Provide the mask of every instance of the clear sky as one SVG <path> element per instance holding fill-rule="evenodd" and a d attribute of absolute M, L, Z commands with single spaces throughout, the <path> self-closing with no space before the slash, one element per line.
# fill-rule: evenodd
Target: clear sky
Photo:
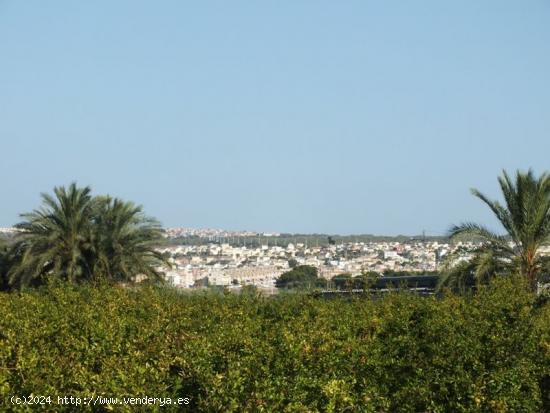
<path fill-rule="evenodd" d="M 389 1 L 136 1 L 0 1 L 0 227 L 17 223 L 19 214 L 39 206 L 39 193 L 73 181 L 139 203 L 166 226 L 213 227 L 267 231 L 395 234 L 442 233 L 453 223 L 471 219 L 498 228 L 482 204 L 470 195 L 469 188 L 476 187 L 493 197 L 499 195 L 496 179 L 502 169 L 533 168 L 538 173 L 550 169 L 550 4 L 548 0 Z"/>

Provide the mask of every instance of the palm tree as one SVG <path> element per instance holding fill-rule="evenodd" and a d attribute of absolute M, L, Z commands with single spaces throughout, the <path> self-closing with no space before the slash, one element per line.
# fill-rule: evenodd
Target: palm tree
<path fill-rule="evenodd" d="M 90 263 L 93 256 L 92 245 L 90 241 L 91 228 L 90 224 L 93 210 L 91 191 L 89 187 L 79 188 L 73 182 L 68 188 L 62 187 L 54 188 L 54 197 L 47 194 L 42 194 L 43 206 L 33 212 L 20 215 L 24 220 L 15 226 L 21 231 L 17 236 L 18 240 L 14 246 L 15 255 L 19 257 L 10 271 L 10 282 L 18 286 L 39 283 L 46 277 L 54 277 L 74 282 L 92 278 L 92 270 Z"/>
<path fill-rule="evenodd" d="M 95 275 L 112 281 L 132 281 L 137 275 L 145 276 L 150 280 L 162 280 L 162 273 L 157 269 L 162 266 L 168 266 L 168 262 L 156 248 L 162 241 L 162 231 L 159 223 L 155 220 L 144 215 L 141 207 L 128 202 L 106 196 L 97 198 L 94 212 L 93 241 L 96 258 L 93 269 Z"/>
<path fill-rule="evenodd" d="M 131 203 L 108 197 L 92 197 L 90 187 L 78 188 L 74 182 L 67 188 L 57 186 L 54 190 L 54 197 L 42 193 L 43 207 L 28 214 L 23 214 L 24 221 L 15 226 L 21 231 L 17 236 L 17 241 L 9 251 L 13 263 L 9 272 L 9 282 L 16 287 L 42 283 L 47 279 L 57 278 L 71 282 L 106 280 L 111 282 L 135 280 L 137 276 L 144 276 L 151 280 L 161 280 L 162 274 L 157 268 L 167 264 L 166 260 L 155 248 L 162 240 L 161 226 L 155 220 L 145 216 L 142 212 L 142 208 Z"/>
<path fill-rule="evenodd" d="M 536 288 L 537 282 L 542 271 L 547 265 L 548 259 L 540 255 L 540 247 L 550 239 L 550 176 L 546 172 L 537 178 L 530 169 L 527 173 L 517 171 L 514 182 L 505 170 L 498 179 L 504 200 L 504 205 L 487 197 L 476 189 L 472 189 L 472 193 L 489 207 L 503 227 L 507 234 L 501 235 L 493 232 L 484 226 L 473 223 L 464 223 L 451 229 L 449 234 L 452 240 L 465 236 L 474 237 L 482 241 L 481 245 L 473 254 L 470 260 L 458 262 L 452 259 L 441 279 L 441 284 L 454 287 L 473 282 L 482 283 L 497 274 L 518 273 L 527 279 L 532 289 Z"/>

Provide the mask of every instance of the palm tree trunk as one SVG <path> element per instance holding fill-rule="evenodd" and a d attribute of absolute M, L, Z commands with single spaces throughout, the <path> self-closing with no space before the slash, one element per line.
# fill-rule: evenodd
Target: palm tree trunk
<path fill-rule="evenodd" d="M 537 288 L 538 270 L 536 262 L 536 251 L 531 250 L 527 252 L 525 259 L 524 274 L 528 281 L 531 290 L 535 292 Z"/>

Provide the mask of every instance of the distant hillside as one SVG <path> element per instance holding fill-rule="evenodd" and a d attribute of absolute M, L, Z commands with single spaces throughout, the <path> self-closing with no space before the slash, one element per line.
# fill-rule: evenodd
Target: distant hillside
<path fill-rule="evenodd" d="M 290 243 L 295 244 L 301 243 L 310 246 L 326 246 L 332 243 L 337 244 L 355 242 L 398 242 L 402 243 L 413 242 L 445 242 L 448 238 L 441 236 L 425 236 L 421 235 L 409 236 L 405 235 L 391 236 L 366 234 L 350 235 L 316 234 L 294 234 L 284 233 L 277 236 L 264 236 L 226 237 L 206 237 L 192 236 L 171 238 L 166 241 L 172 245 L 202 245 L 212 243 L 228 243 L 234 245 L 244 245 L 252 247 L 266 244 L 273 245 L 285 246 Z"/>

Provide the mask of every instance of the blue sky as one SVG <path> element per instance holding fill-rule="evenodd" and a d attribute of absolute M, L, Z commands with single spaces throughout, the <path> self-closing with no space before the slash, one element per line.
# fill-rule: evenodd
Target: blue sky
<path fill-rule="evenodd" d="M 39 193 L 73 181 L 144 205 L 146 211 L 167 226 L 214 227 L 268 231 L 389 234 L 442 233 L 454 222 L 477 220 L 498 229 L 489 212 L 468 191 L 472 186 L 498 197 L 496 177 L 502 169 L 532 168 L 538 173 L 550 169 L 550 1 L 514 1 L 280 1 L 274 2 L 228 1 L 0 1 L 0 227 L 18 222 L 18 214 L 39 206 Z"/>

